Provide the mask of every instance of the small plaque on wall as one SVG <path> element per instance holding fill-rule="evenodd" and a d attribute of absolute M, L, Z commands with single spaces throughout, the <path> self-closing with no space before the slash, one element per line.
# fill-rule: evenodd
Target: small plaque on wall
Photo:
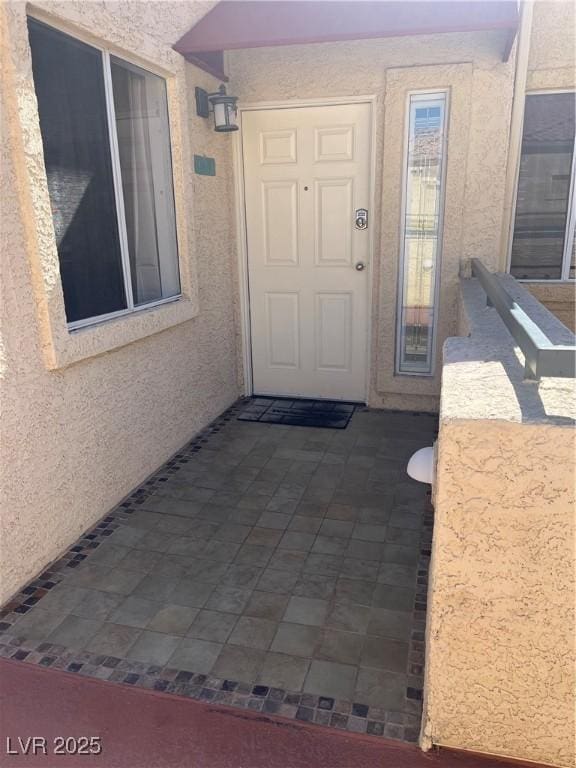
<path fill-rule="evenodd" d="M 216 174 L 215 159 L 210 157 L 202 156 L 198 155 L 194 155 L 194 170 L 197 175 L 215 176 Z"/>

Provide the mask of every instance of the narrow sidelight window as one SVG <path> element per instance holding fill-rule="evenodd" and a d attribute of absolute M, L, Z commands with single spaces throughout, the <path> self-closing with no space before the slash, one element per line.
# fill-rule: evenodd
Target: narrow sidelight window
<path fill-rule="evenodd" d="M 447 94 L 441 93 L 411 94 L 408 109 L 408 129 L 403 197 L 403 227 L 401 247 L 396 366 L 396 373 L 432 375 L 435 340 L 435 325 L 442 227 Z"/>
<path fill-rule="evenodd" d="M 574 278 L 574 226 L 575 222 L 574 173 L 575 121 L 576 99 L 573 93 L 532 94 L 526 97 L 524 121 L 511 257 L 511 273 L 517 278 L 535 280 Z"/>
<path fill-rule="evenodd" d="M 29 17 L 28 28 L 45 163 L 67 320 L 72 329 L 179 296 L 180 289 L 165 80 L 71 37 Z"/>

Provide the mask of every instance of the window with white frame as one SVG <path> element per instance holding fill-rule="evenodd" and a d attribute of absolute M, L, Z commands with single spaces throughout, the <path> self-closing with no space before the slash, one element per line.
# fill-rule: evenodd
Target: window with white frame
<path fill-rule="evenodd" d="M 71 329 L 173 299 L 180 295 L 180 286 L 166 88 L 164 79 L 31 18 L 27 19 L 46 173 L 59 259 L 66 314 Z"/>
<path fill-rule="evenodd" d="M 447 92 L 434 93 L 415 93 L 410 95 L 408 107 L 408 131 L 404 162 L 404 178 L 401 245 L 398 299 L 396 361 L 396 374 L 431 375 L 433 370 L 438 283 L 443 211 Z"/>
<path fill-rule="evenodd" d="M 576 260 L 574 234 L 575 222 L 575 120 L 576 101 L 574 92 L 552 92 L 543 94 L 530 94 L 526 96 L 524 121 L 509 272 L 519 279 L 534 280 L 563 280 L 574 279 L 576 275 Z"/>

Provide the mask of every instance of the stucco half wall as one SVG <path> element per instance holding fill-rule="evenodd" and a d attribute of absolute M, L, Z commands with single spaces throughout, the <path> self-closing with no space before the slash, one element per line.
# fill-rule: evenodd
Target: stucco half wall
<path fill-rule="evenodd" d="M 182 189 L 178 214 L 181 269 L 191 276 L 192 301 L 196 304 L 192 319 L 173 311 L 179 303 L 141 314 L 136 318 L 123 318 L 75 335 L 79 362 L 49 371 L 47 363 L 46 334 L 55 333 L 66 352 L 67 332 L 44 172 L 26 26 L 26 5 L 22 2 L 2 3 L 2 236 L 3 254 L 1 282 L 3 319 L 1 472 L 2 485 L 0 603 L 36 574 L 239 395 L 236 257 L 233 216 L 219 214 L 232 210 L 232 165 L 230 137 L 215 134 L 207 121 L 195 117 L 194 84 L 214 91 L 219 83 L 190 65 L 171 49 L 171 44 L 213 4 L 199 2 L 155 3 L 55 2 L 40 3 L 47 20 L 166 75 L 169 85 L 174 157 L 181 158 L 175 170 L 176 186 Z M 192 176 L 192 153 L 215 156 L 217 173 L 215 178 Z M 48 287 L 57 312 L 51 317 L 38 299 Z"/>
<path fill-rule="evenodd" d="M 576 421 L 576 393 L 571 379 L 546 379 L 538 383 L 523 381 L 523 359 L 494 309 L 487 308 L 484 294 L 474 280 L 463 281 L 463 307 L 460 330 L 471 337 L 449 339 L 445 346 L 435 502 L 435 521 L 430 580 L 424 715 L 422 745 L 435 744 L 567 767 L 574 765 L 576 753 L 575 712 L 575 511 L 574 425 Z M 555 343 L 574 344 L 574 338 L 557 320 L 509 277 L 506 288 Z"/>

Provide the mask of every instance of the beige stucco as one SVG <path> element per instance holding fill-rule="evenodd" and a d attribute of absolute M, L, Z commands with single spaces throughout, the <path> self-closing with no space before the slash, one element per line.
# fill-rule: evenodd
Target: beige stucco
<path fill-rule="evenodd" d="M 0 604 L 35 574 L 238 396 L 240 390 L 237 364 L 236 271 L 231 144 L 228 137 L 215 134 L 207 122 L 194 116 L 193 85 L 215 90 L 218 82 L 187 64 L 169 47 L 211 4 L 193 2 L 165 3 L 54 2 L 41 4 L 56 23 L 168 76 L 181 263 L 185 300 L 70 334 L 65 327 L 63 303 L 42 159 L 23 3 L 2 3 L 3 32 L 2 185 L 2 322 L 3 328 L 1 458 L 2 486 Z M 193 152 L 216 157 L 217 177 L 195 177 L 190 171 Z"/>
<path fill-rule="evenodd" d="M 449 339 L 445 346 L 435 502 L 435 517 L 429 592 L 423 745 L 437 744 L 562 766 L 573 766 L 575 757 L 576 651 L 575 611 L 574 426 L 576 415 L 576 392 L 572 380 L 546 379 L 538 384 L 523 381 L 523 359 L 494 309 L 486 308 L 485 296 L 475 281 L 463 281 L 460 332 L 471 337 Z M 509 277 L 505 287 L 555 343 L 575 343 L 572 334 Z"/>
<path fill-rule="evenodd" d="M 376 407 L 437 410 L 440 387 L 440 364 L 432 377 L 394 376 L 396 304 L 406 99 L 409 90 L 449 88 L 451 102 L 449 123 L 445 221 L 437 347 L 438 353 L 445 338 L 456 331 L 456 285 L 461 263 L 474 254 L 490 265 L 496 265 L 502 211 L 510 110 L 514 70 L 514 53 L 508 63 L 500 61 L 505 39 L 502 33 L 471 33 L 230 51 L 227 57 L 232 89 L 243 103 L 284 102 L 368 95 L 375 97 L 375 188 L 373 224 L 371 372 L 369 402 Z M 495 110 L 494 93 L 499 95 Z"/>
<path fill-rule="evenodd" d="M 576 288 L 573 283 L 560 284 L 541 282 L 528 284 L 527 287 L 531 294 L 537 298 L 548 309 L 566 326 L 573 332 L 576 332 Z"/>

